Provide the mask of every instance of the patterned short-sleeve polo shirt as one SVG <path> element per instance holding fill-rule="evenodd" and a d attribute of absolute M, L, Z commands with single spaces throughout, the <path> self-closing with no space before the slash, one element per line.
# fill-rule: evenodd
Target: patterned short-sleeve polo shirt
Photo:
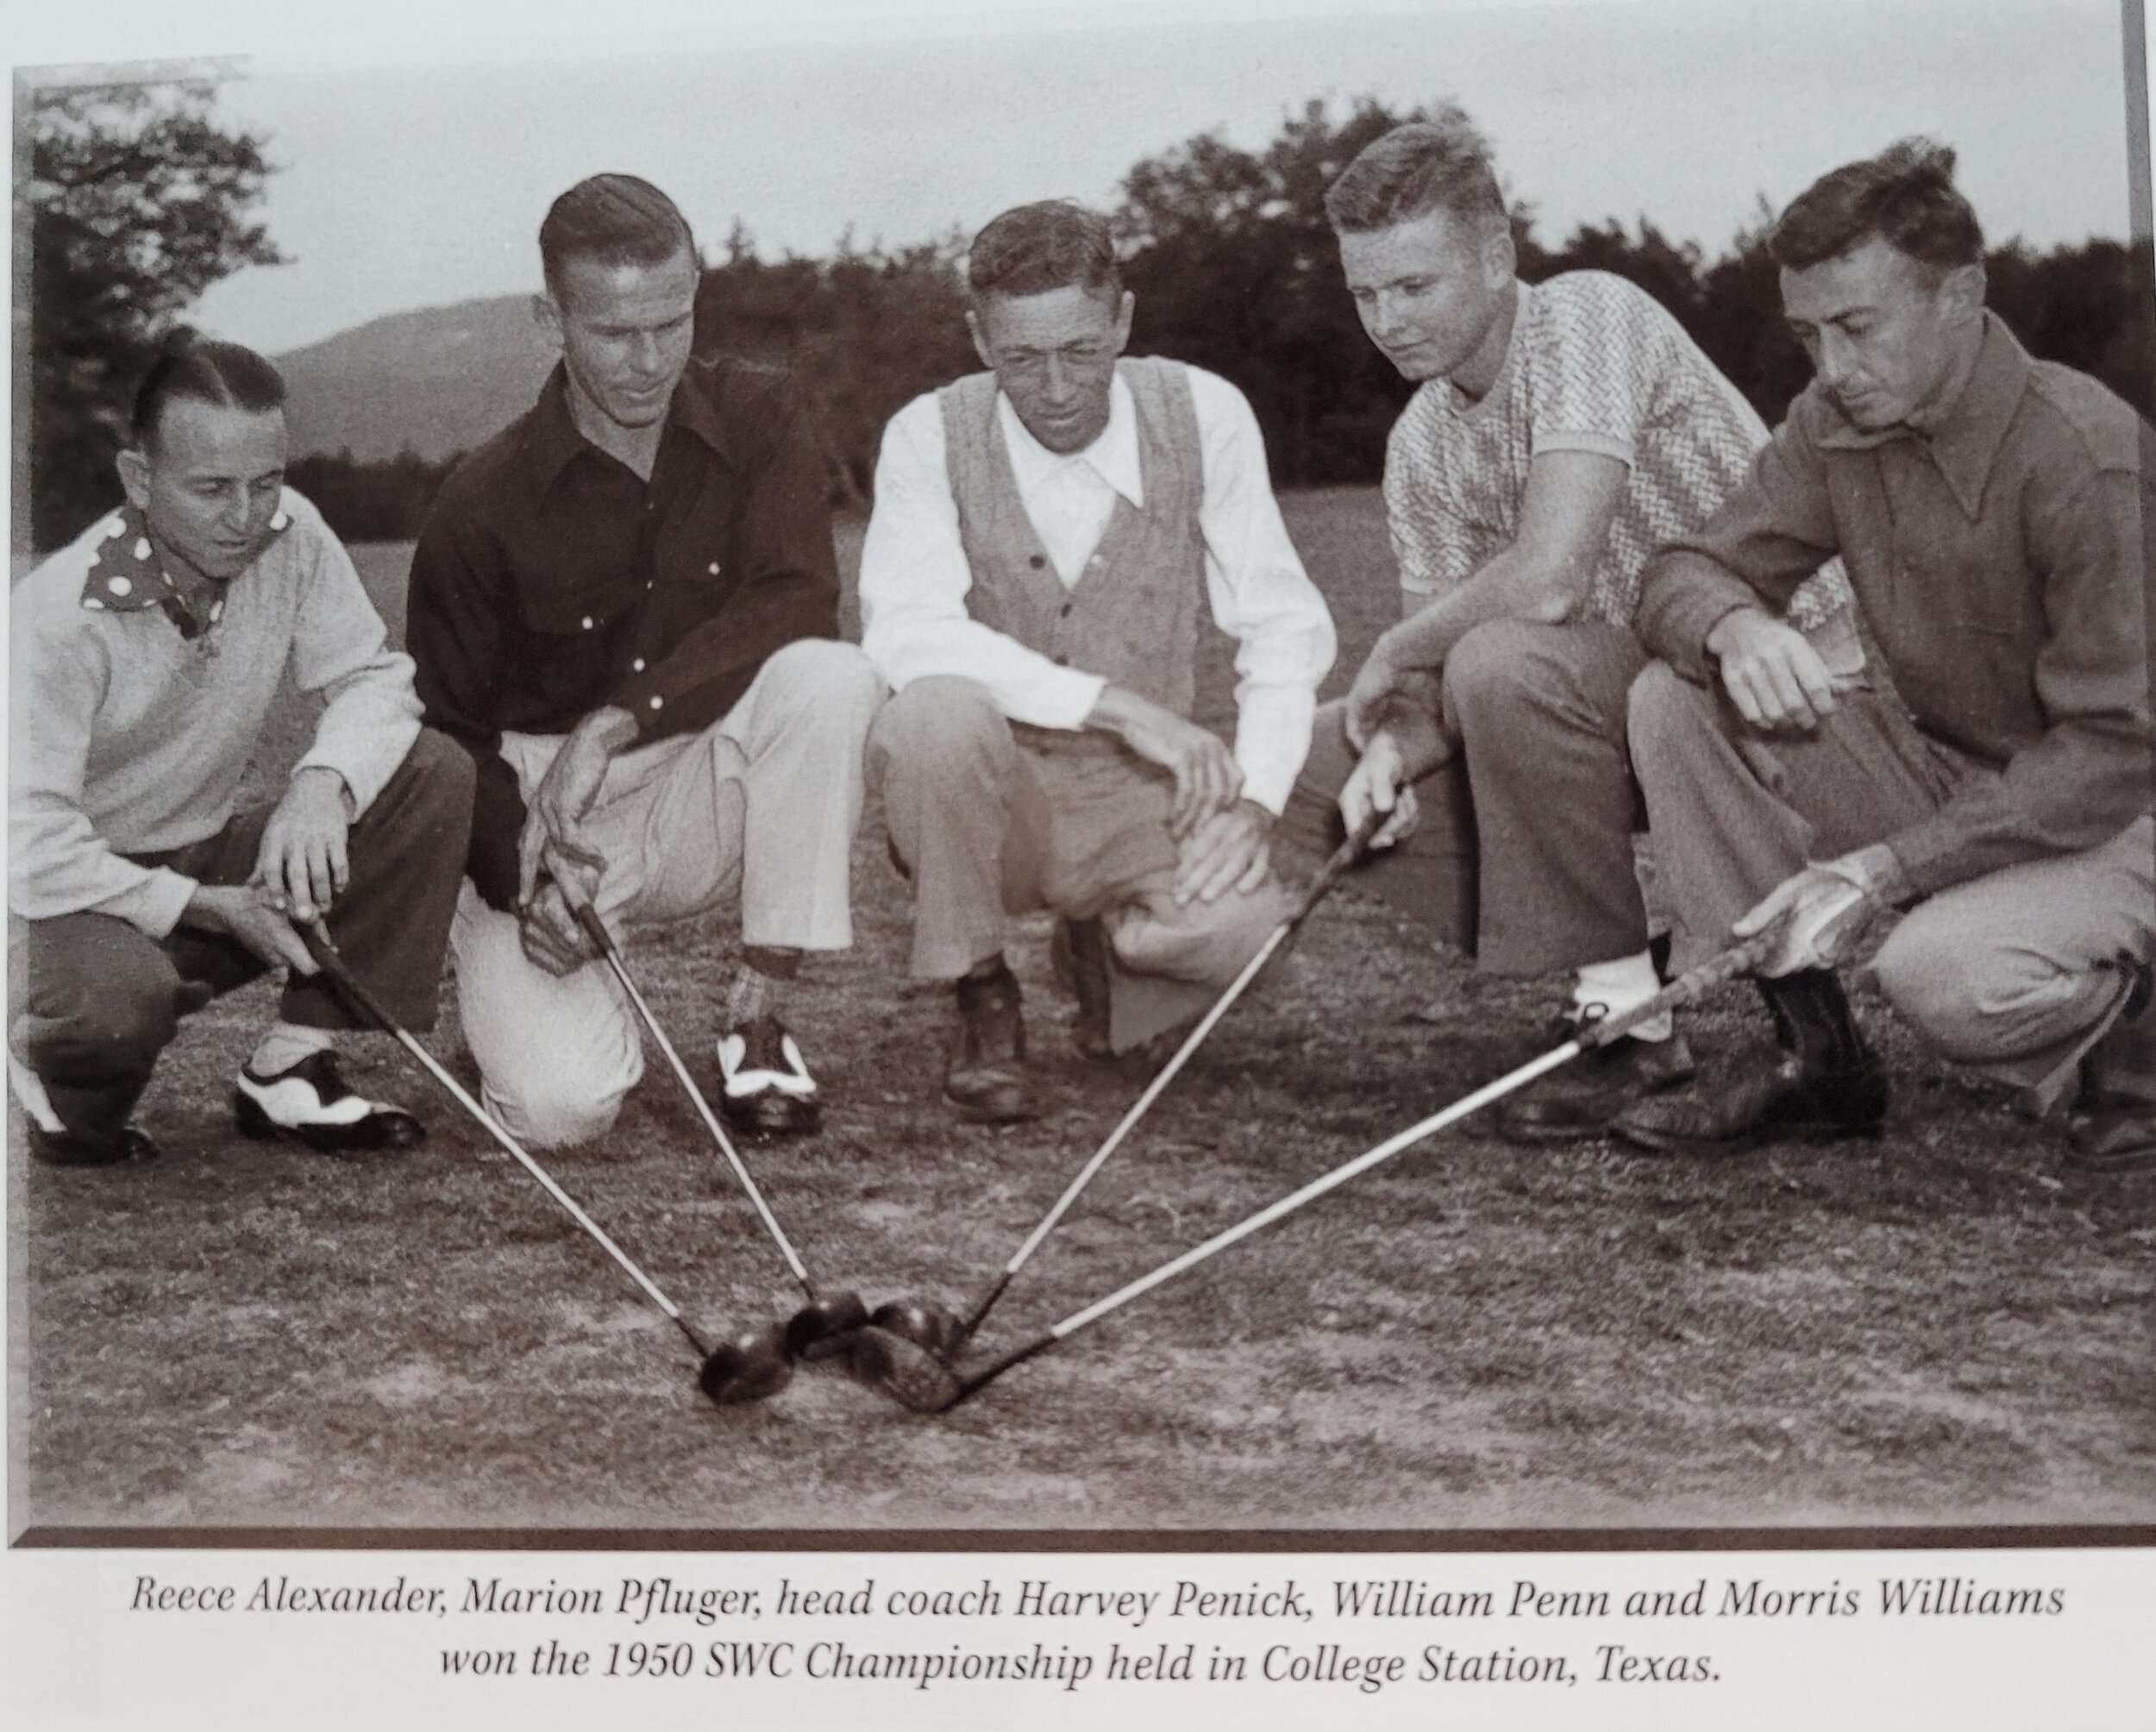
<path fill-rule="evenodd" d="M 1606 273 L 1583 270 L 1520 287 L 1509 349 L 1490 392 L 1470 404 L 1445 379 L 1425 382 L 1397 421 L 1389 437 L 1382 492 L 1408 613 L 1461 583 L 1515 539 L 1531 461 L 1544 451 L 1581 450 L 1612 456 L 1629 465 L 1626 486 L 1589 594 L 1592 617 L 1629 626 L 1646 562 L 1658 548 L 1701 527 L 1748 469 L 1769 435 L 1759 417 L 1658 302 L 1626 280 Z M 1850 606 L 1850 593 L 1837 561 L 1808 580 L 1791 602 L 1789 622 L 1807 631 Z"/>

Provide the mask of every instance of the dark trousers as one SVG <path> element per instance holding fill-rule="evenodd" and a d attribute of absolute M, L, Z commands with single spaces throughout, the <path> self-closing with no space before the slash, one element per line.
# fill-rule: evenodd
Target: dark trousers
<path fill-rule="evenodd" d="M 116 916 L 83 913 L 24 924 L 27 1010 L 21 1025 L 23 1057 L 44 1084 L 53 1108 L 70 1133 L 92 1142 L 110 1140 L 122 1131 L 180 1017 L 266 972 L 267 965 L 232 938 L 181 926 L 160 941 Z M 352 970 L 404 1026 L 424 1030 L 434 1020 L 442 962 L 468 842 L 474 774 L 469 755 L 442 735 L 423 729 L 397 772 L 349 834 L 350 885 L 327 917 L 329 929 Z M 252 874 L 269 806 L 236 816 L 220 833 L 171 852 L 139 857 L 211 885 L 241 884 Z M 298 1025 L 334 1030 L 363 1026 L 323 979 L 292 976 L 283 992 L 281 1016 Z"/>
<path fill-rule="evenodd" d="M 1457 644 L 1444 669 L 1444 725 L 1457 744 L 1453 756 L 1415 785 L 1421 815 L 1416 832 L 1393 848 L 1373 855 L 1352 879 L 1497 973 L 1525 975 L 1616 959 L 1646 950 L 1649 933 L 1631 841 L 1640 812 L 1626 754 L 1626 693 L 1646 658 L 1629 630 L 1597 622 L 1556 624 L 1505 620 L 1478 626 Z M 1283 818 L 1283 835 L 1300 853 L 1328 850 L 1342 833 L 1336 800 L 1358 756 L 1344 735 L 1344 706 L 1336 702 L 1319 708 L 1311 754 Z"/>

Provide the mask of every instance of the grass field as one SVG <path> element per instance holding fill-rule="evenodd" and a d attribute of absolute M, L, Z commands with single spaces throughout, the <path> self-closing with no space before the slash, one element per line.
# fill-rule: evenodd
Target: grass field
<path fill-rule="evenodd" d="M 2089 1182 L 2057 1168 L 2059 1131 L 2015 1117 L 2003 1095 L 1919 1057 L 1873 1002 L 1864 1013 L 1896 1064 L 1899 1093 L 1888 1136 L 1841 1149 L 1774 1148 L 1728 1162 L 1640 1158 L 1607 1145 L 1523 1152 L 1470 1126 L 1387 1167 L 1027 1366 L 946 1420 L 906 1417 L 832 1373 L 809 1371 L 767 1407 L 719 1412 L 696 1396 L 686 1347 L 582 1235 L 379 1037 L 355 1043 L 361 1086 L 418 1104 L 434 1133 L 417 1156 L 374 1164 L 240 1142 L 229 1133 L 229 1081 L 273 1002 L 256 987 L 196 1017 L 166 1058 L 143 1112 L 168 1152 L 154 1170 L 97 1174 L 34 1168 L 9 1163 L 18 1281 L 14 1525 L 693 1528 L 1446 1528 L 2148 1522 L 2156 1518 L 2156 1177 Z M 1529 1056 L 1557 983 L 1490 983 L 1351 892 L 1331 901 L 1261 1001 L 1238 1008 L 1004 1302 L 991 1334 L 1030 1333 Z M 936 1103 L 947 1004 L 903 984 L 905 910 L 873 818 L 857 846 L 857 950 L 811 963 L 795 1016 L 830 1099 L 824 1135 L 749 1157 L 824 1284 L 959 1299 L 1001 1262 L 1138 1088 L 1073 1057 L 1035 924 L 1014 944 L 1049 1111 L 1037 1124 L 998 1130 L 955 1126 Z M 783 1315 L 798 1296 L 656 1058 L 606 1145 L 558 1158 L 556 1175 L 707 1328 Z M 1395 604 L 1376 497 L 1362 491 L 1292 498 L 1289 524 L 1343 625 L 1338 687 Z M 731 942 L 718 929 L 653 936 L 637 970 L 676 1039 L 706 1053 Z M 1692 1025 L 1710 1065 L 1764 1032 L 1748 995 L 1729 992 Z M 406 549 L 373 548 L 360 560 L 395 626 Z M 1207 668 L 1211 714 L 1226 711 L 1225 654 Z M 433 1043 L 469 1070 L 450 1016 Z"/>

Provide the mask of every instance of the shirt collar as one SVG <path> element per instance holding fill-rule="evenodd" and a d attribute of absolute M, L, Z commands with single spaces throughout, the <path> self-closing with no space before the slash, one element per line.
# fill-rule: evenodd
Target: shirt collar
<path fill-rule="evenodd" d="M 558 361 L 545 382 L 526 425 L 523 449 L 533 483 L 542 492 L 547 489 L 575 456 L 597 448 L 576 427 L 568 405 L 565 367 Z M 667 413 L 668 425 L 682 427 L 693 434 L 723 460 L 730 457 L 726 436 L 715 407 L 699 378 L 718 364 L 692 361 L 673 393 Z"/>
<path fill-rule="evenodd" d="M 192 639 L 219 619 L 225 603 L 221 593 L 211 604 L 207 621 L 198 620 L 189 609 L 179 587 L 159 558 L 141 511 L 128 503 L 103 523 L 96 551 L 86 574 L 79 605 L 87 612 L 140 612 L 154 607 L 165 610 L 185 637 Z M 280 505 L 270 521 L 273 535 L 282 535 L 291 518 Z"/>
<path fill-rule="evenodd" d="M 997 398 L 998 415 L 1016 480 L 1022 496 L 1069 464 L 1082 464 L 1133 506 L 1143 509 L 1144 500 L 1135 401 L 1119 367 L 1112 383 L 1108 423 L 1094 442 L 1075 453 L 1058 454 L 1047 449 L 1027 430 L 1006 396 L 999 389 Z"/>
<path fill-rule="evenodd" d="M 1973 519 L 1979 511 L 1983 493 L 2029 380 L 2031 363 L 2025 349 L 2002 320 L 1987 309 L 1984 315 L 1984 335 L 1975 366 L 1959 397 L 1930 433 L 1905 424 L 1871 433 L 1854 427 L 1829 398 L 1824 400 L 1830 424 L 1815 442 L 1824 448 L 1868 450 L 1902 438 L 1921 442 L 1965 513 Z"/>

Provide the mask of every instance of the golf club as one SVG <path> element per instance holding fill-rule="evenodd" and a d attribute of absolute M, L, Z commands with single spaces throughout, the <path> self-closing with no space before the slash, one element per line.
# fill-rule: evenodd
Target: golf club
<path fill-rule="evenodd" d="M 837 1352 L 846 1337 L 868 1321 L 867 1308 L 856 1292 L 841 1292 L 826 1297 L 820 1296 L 804 1264 L 780 1227 L 727 1135 L 630 974 L 610 932 L 590 902 L 574 904 L 574 916 L 601 952 L 668 1063 L 806 1296 L 807 1302 L 782 1328 L 783 1347 L 789 1358 L 815 1359 Z"/>
<path fill-rule="evenodd" d="M 303 939 L 328 980 L 360 1013 L 398 1040 L 453 1097 L 629 1275 L 694 1347 L 700 1359 L 699 1386 L 713 1402 L 725 1405 L 761 1399 L 777 1391 L 791 1377 L 791 1365 L 780 1352 L 774 1332 L 759 1332 L 730 1340 L 712 1347 L 686 1321 L 678 1307 L 555 1181 L 546 1172 L 408 1030 L 403 1027 L 348 968 L 319 916 L 300 927 Z"/>
<path fill-rule="evenodd" d="M 896 1302 L 879 1308 L 868 1321 L 874 1327 L 908 1339 L 948 1364 L 971 1340 L 1014 1277 L 1232 1007 L 1363 852 L 1388 813 L 1372 813 L 1332 853 L 1305 887 L 1296 903 L 1204 1015 L 962 1318 L 943 1308 L 921 1302 Z"/>
<path fill-rule="evenodd" d="M 1782 933 L 1778 925 L 1699 965 L 1638 1007 L 1583 1027 L 1581 1034 L 1477 1090 L 1068 1317 L 975 1372 L 962 1377 L 925 1348 L 887 1331 L 864 1330 L 853 1341 L 850 1368 L 857 1379 L 916 1412 L 937 1413 L 954 1408 L 1009 1371 L 1185 1271 L 1514 1090 L 1664 1012 L 1687 1004 L 1764 962 Z"/>

